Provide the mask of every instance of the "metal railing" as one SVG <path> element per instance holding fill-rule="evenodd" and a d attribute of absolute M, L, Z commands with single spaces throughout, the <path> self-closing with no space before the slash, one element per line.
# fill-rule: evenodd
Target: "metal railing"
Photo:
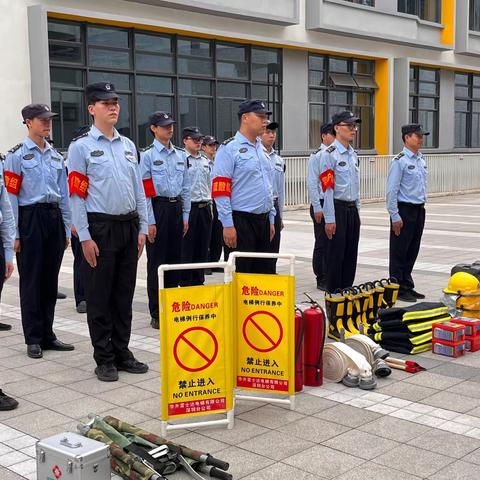
<path fill-rule="evenodd" d="M 445 195 L 469 192 L 480 190 L 480 154 L 433 154 L 424 156 L 428 167 L 428 194 L 433 195 Z M 382 201 L 385 197 L 386 181 L 390 162 L 393 156 L 360 156 L 360 187 L 361 199 L 365 201 Z M 284 157 L 286 164 L 286 206 L 297 206 L 309 204 L 307 185 L 306 181 L 308 157 Z"/>

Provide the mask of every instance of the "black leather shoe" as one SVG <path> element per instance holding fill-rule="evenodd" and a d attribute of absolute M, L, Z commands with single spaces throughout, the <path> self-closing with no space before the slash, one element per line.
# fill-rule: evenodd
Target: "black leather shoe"
<path fill-rule="evenodd" d="M 411 295 L 418 299 L 425 299 L 425 295 L 418 292 L 413 289 L 410 290 Z"/>
<path fill-rule="evenodd" d="M 119 363 L 116 366 L 119 371 L 125 371 L 129 373 L 138 374 L 142 374 L 147 372 L 149 368 L 145 363 L 140 362 L 134 358 L 132 358 Z"/>
<path fill-rule="evenodd" d="M 152 317 L 151 320 L 150 324 L 152 328 L 157 329 L 159 329 L 159 319 L 156 319 Z"/>
<path fill-rule="evenodd" d="M 66 299 L 67 297 L 67 295 L 62 292 L 58 291 L 57 294 L 57 299 Z"/>
<path fill-rule="evenodd" d="M 87 306 L 86 301 L 81 301 L 76 307 L 76 309 L 77 313 L 81 314 L 85 314 L 87 311 Z"/>
<path fill-rule="evenodd" d="M 411 291 L 399 291 L 398 296 L 398 300 L 406 302 L 414 303 L 418 300 L 417 299 L 414 295 L 412 295 Z"/>
<path fill-rule="evenodd" d="M 27 353 L 28 357 L 36 359 L 42 358 L 43 354 L 42 349 L 39 344 L 30 344 L 32 345 L 27 345 Z"/>
<path fill-rule="evenodd" d="M 48 344 L 43 346 L 44 351 L 45 350 L 66 351 L 71 351 L 75 349 L 74 345 L 64 343 L 57 339 L 55 340 Z"/>
<path fill-rule="evenodd" d="M 12 329 L 11 325 L 2 323 L 0 323 L 0 331 L 7 331 Z"/>
<path fill-rule="evenodd" d="M 315 287 L 319 290 L 324 291 L 328 290 L 326 288 L 326 285 L 322 283 L 318 282 L 317 281 L 317 286 Z"/>
<path fill-rule="evenodd" d="M 15 409 L 18 405 L 18 402 L 14 399 L 10 397 L 3 393 L 3 392 L 0 388 L 0 411 L 6 411 Z"/>
<path fill-rule="evenodd" d="M 95 373 L 99 381 L 108 382 L 113 382 L 118 380 L 118 373 L 117 369 L 113 363 L 108 363 L 106 364 L 98 365 L 95 369 Z"/>

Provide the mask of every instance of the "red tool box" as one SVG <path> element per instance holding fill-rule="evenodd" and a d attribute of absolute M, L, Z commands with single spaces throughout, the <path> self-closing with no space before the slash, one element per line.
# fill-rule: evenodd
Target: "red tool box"
<path fill-rule="evenodd" d="M 445 322 L 434 323 L 432 326 L 432 339 L 456 343 L 459 342 L 464 341 L 465 337 L 465 326 L 447 321 Z"/>
<path fill-rule="evenodd" d="M 480 319 L 474 318 L 452 318 L 451 322 L 465 326 L 465 335 L 469 337 L 480 336 Z"/>
<path fill-rule="evenodd" d="M 454 342 L 450 342 L 442 340 L 434 340 L 432 343 L 432 351 L 433 353 L 447 356 L 455 358 L 462 356 L 466 350 L 466 341 Z"/>

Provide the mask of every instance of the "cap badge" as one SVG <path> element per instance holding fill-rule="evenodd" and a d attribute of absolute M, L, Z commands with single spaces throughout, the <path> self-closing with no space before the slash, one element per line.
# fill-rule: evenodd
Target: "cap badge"
<path fill-rule="evenodd" d="M 111 89 L 111 85 L 108 83 L 105 84 L 105 89 L 108 91 L 112 90 Z"/>
<path fill-rule="evenodd" d="M 262 108 L 266 108 L 266 107 L 264 102 L 261 102 L 261 106 Z"/>
<path fill-rule="evenodd" d="M 163 117 L 166 119 L 168 119 L 168 115 L 167 114 L 163 114 Z"/>

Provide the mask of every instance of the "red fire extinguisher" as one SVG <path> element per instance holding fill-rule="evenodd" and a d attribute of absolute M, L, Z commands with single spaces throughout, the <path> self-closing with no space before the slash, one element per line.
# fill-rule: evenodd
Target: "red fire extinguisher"
<path fill-rule="evenodd" d="M 305 346 L 304 361 L 304 384 L 308 386 L 321 386 L 323 382 L 323 367 L 322 358 L 326 332 L 325 321 L 325 313 L 322 307 L 314 300 L 309 295 L 305 294 L 310 300 L 311 306 L 303 311 L 305 323 L 305 335 L 304 342 Z"/>
<path fill-rule="evenodd" d="M 299 392 L 303 390 L 304 378 L 304 343 L 305 325 L 305 321 L 303 313 L 297 306 L 295 309 L 295 392 Z"/>

